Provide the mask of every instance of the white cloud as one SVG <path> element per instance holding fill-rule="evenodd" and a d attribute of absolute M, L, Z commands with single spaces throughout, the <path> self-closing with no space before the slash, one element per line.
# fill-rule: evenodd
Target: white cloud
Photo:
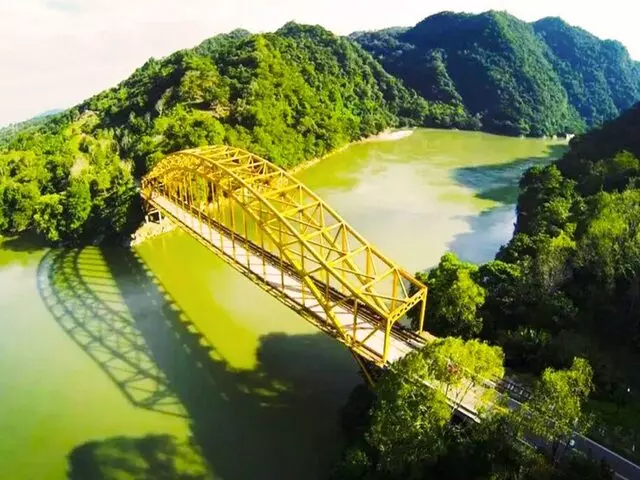
<path fill-rule="evenodd" d="M 636 33 L 637 6 L 627 0 L 610 0 L 605 3 L 540 0 L 532 2 L 497 0 L 397 0 L 393 1 L 361 0 L 198 0 L 0 0 L 0 63 L 2 67 L 0 79 L 0 125 L 25 119 L 49 109 L 70 106 L 122 80 L 151 56 L 164 56 L 178 49 L 190 47 L 211 36 L 240 27 L 255 31 L 275 30 L 287 21 L 320 24 L 337 33 L 345 34 L 355 30 L 379 28 L 394 25 L 411 25 L 436 11 L 447 10 L 478 12 L 490 9 L 507 10 L 525 20 L 533 20 L 548 15 L 560 16 L 602 37 L 619 39 L 628 47 L 635 58 L 640 58 L 640 37 Z"/>

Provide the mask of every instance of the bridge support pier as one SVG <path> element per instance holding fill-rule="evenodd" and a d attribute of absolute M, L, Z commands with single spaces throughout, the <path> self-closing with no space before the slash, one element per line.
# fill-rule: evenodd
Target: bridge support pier
<path fill-rule="evenodd" d="M 382 368 L 373 362 L 365 359 L 352 350 L 350 348 L 349 350 L 358 364 L 362 375 L 367 384 L 372 388 L 375 384 L 375 383 L 380 376 L 382 372 Z"/>
<path fill-rule="evenodd" d="M 159 209 L 153 208 L 149 208 L 149 209 L 146 213 L 144 219 L 145 223 L 161 223 L 162 221 L 162 213 Z"/>

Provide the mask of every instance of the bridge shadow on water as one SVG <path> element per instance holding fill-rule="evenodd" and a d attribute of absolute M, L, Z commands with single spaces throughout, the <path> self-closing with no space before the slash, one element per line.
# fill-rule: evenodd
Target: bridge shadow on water
<path fill-rule="evenodd" d="M 346 357 L 333 340 L 323 334 L 301 335 L 270 334 L 261 338 L 257 354 L 257 365 L 252 371 L 232 368 L 170 295 L 141 259 L 132 250 L 89 247 L 81 250 L 51 250 L 41 261 L 38 271 L 38 289 L 43 300 L 63 330 L 102 370 L 134 406 L 165 414 L 181 416 L 189 419 L 192 435 L 191 440 L 213 471 L 215 478 L 234 479 L 274 478 L 283 479 L 315 478 L 326 472 L 336 448 L 337 431 L 336 398 L 345 398 L 354 381 L 341 381 L 338 373 L 346 367 Z M 193 474 L 179 474 L 177 465 L 195 456 L 179 454 L 185 449 L 169 436 L 162 435 L 143 439 L 120 437 L 100 442 L 89 442 L 76 448 L 69 456 L 69 479 L 93 480 L 118 477 L 105 476 L 104 471 L 120 472 L 128 478 L 197 479 L 212 478 L 204 473 L 196 475 L 197 467 L 182 466 Z M 109 449 L 109 454 L 100 454 L 102 447 Z"/>

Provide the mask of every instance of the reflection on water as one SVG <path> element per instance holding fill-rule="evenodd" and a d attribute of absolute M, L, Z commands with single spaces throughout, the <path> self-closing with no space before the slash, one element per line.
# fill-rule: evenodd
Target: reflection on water
<path fill-rule="evenodd" d="M 133 405 L 163 413 L 186 416 L 189 420 L 194 439 L 216 476 L 226 479 L 281 478 L 313 478 L 327 471 L 317 465 L 317 456 L 312 445 L 318 432 L 308 431 L 309 415 L 325 415 L 332 404 L 313 385 L 317 380 L 296 360 L 308 352 L 328 352 L 322 345 L 331 341 L 322 334 L 297 336 L 273 334 L 261 338 L 256 369 L 251 370 L 233 369 L 179 306 L 159 281 L 135 253 L 127 249 L 83 249 L 50 251 L 41 261 L 38 274 L 39 288 L 44 301 L 62 328 L 109 377 Z M 326 367 L 332 362 L 332 355 L 315 359 Z M 133 447 L 136 443 L 130 440 L 123 443 Z M 77 451 L 71 458 L 77 460 Z"/>
<path fill-rule="evenodd" d="M 203 463 L 219 478 L 326 478 L 341 443 L 336 413 L 358 380 L 353 359 L 341 345 L 316 330 L 186 235 L 176 232 L 149 241 L 133 251 L 95 247 L 47 252 L 29 242 L 5 240 L 0 247 L 0 451 L 0 478 L 15 480 L 98 480 L 108 471 L 121 478 L 151 479 L 179 477 L 185 467 L 198 478 L 207 478 Z M 492 258 L 497 248 L 511 235 L 517 178 L 531 162 L 548 161 L 566 147 L 541 140 L 505 138 L 477 133 L 421 130 L 397 142 L 372 142 L 355 145 L 298 175 L 384 253 L 412 271 L 435 265 L 444 251 L 453 248 L 463 259 L 478 262 Z"/>
<path fill-rule="evenodd" d="M 433 130 L 418 130 L 411 136 L 396 142 L 369 142 L 353 146 L 299 173 L 298 177 L 338 211 L 366 238 L 378 246 L 382 252 L 412 272 L 436 265 L 444 251 L 451 249 L 463 258 L 478 262 L 492 259 L 499 247 L 508 240 L 512 233 L 519 178 L 526 169 L 535 164 L 544 164 L 560 156 L 566 149 L 566 142 L 502 137 L 475 132 L 460 132 Z"/>
<path fill-rule="evenodd" d="M 482 263 L 494 257 L 496 252 L 496 247 L 505 244 L 512 236 L 514 225 L 514 206 L 508 204 L 485 210 L 478 215 L 471 215 L 462 219 L 468 224 L 468 231 L 455 235 L 447 246 L 448 250 L 455 252 L 461 260 L 477 263 Z"/>
<path fill-rule="evenodd" d="M 456 183 L 472 190 L 478 198 L 501 203 L 515 203 L 517 199 L 519 181 L 526 170 L 535 165 L 544 165 L 561 156 L 567 149 L 566 143 L 560 144 L 550 144 L 537 154 L 491 164 L 464 166 L 452 169 L 452 177 Z"/>
<path fill-rule="evenodd" d="M 212 480 L 213 476 L 197 445 L 192 440 L 182 441 L 171 435 L 149 435 L 139 438 L 119 436 L 97 441 L 90 441 L 74 449 L 69 456 L 68 480 L 117 480 L 124 479 L 147 480 Z"/>

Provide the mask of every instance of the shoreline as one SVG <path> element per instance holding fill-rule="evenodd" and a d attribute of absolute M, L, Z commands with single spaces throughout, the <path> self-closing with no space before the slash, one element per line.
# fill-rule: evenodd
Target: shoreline
<path fill-rule="evenodd" d="M 324 155 L 303 161 L 295 166 L 285 171 L 293 177 L 298 173 L 311 167 L 331 156 L 341 152 L 354 145 L 376 141 L 382 141 L 386 142 L 399 140 L 411 136 L 416 129 L 387 129 L 377 134 L 362 138 L 339 147 Z M 148 222 L 143 224 L 131 234 L 129 238 L 123 240 L 126 247 L 132 248 L 141 244 L 152 238 L 155 238 L 175 229 L 175 225 L 170 225 L 164 222 L 160 224 L 153 222 Z"/>
<path fill-rule="evenodd" d="M 393 129 L 387 129 L 377 134 L 368 136 L 355 141 L 350 142 L 327 153 L 319 157 L 317 157 L 307 160 L 305 160 L 291 168 L 286 170 L 289 175 L 294 175 L 313 166 L 331 156 L 341 152 L 354 145 L 376 141 L 383 141 L 387 142 L 392 141 L 396 141 L 410 136 L 415 132 L 414 128 L 408 128 L 399 130 Z"/>

